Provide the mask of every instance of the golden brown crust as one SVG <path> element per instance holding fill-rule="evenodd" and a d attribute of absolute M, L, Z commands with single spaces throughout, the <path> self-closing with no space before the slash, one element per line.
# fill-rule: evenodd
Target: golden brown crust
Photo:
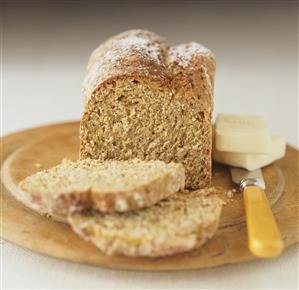
<path fill-rule="evenodd" d="M 213 53 L 199 44 L 193 42 L 172 47 L 169 47 L 165 39 L 151 32 L 143 30 L 130 30 L 115 36 L 109 39 L 94 50 L 90 57 L 88 62 L 86 76 L 82 87 L 83 93 L 86 98 L 90 98 L 97 89 L 107 81 L 112 82 L 120 78 L 128 77 L 140 79 L 148 79 L 161 84 L 161 87 L 168 88 L 173 94 L 188 98 L 192 97 L 203 105 L 205 109 L 210 110 L 213 95 L 214 79 L 216 64 Z M 185 55 L 187 59 L 182 62 Z M 191 49 L 194 45 L 196 49 Z M 144 40 L 142 43 L 140 39 Z"/>
<path fill-rule="evenodd" d="M 201 104 L 201 109 L 205 110 L 210 114 L 212 110 L 213 100 L 214 76 L 216 67 L 216 63 L 213 54 L 197 43 L 192 42 L 187 44 L 182 44 L 178 46 L 171 47 L 169 51 L 168 51 L 167 66 L 170 72 L 171 80 L 171 86 L 177 96 L 189 99 L 193 99 L 197 105 Z M 193 51 L 190 51 L 190 47 L 194 46 Z"/>
<path fill-rule="evenodd" d="M 167 44 L 164 39 L 151 32 L 140 30 L 133 30 L 122 33 L 111 38 L 97 48 L 92 54 L 88 63 L 86 76 L 82 88 L 84 96 L 88 99 L 98 87 L 102 85 L 107 81 L 112 82 L 119 78 L 125 77 L 148 78 L 164 84 L 166 86 L 168 86 L 169 80 L 165 68 L 165 58 L 167 51 Z"/>

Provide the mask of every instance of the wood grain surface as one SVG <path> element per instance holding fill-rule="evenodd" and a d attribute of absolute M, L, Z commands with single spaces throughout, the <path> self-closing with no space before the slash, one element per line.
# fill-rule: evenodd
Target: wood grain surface
<path fill-rule="evenodd" d="M 136 270 L 148 270 L 155 271 L 203 268 L 255 259 L 248 250 L 242 195 L 237 191 L 232 197 L 222 196 L 226 203 L 223 209 L 220 226 L 215 236 L 200 249 L 183 254 L 161 258 L 131 258 L 120 256 L 109 257 L 103 254 L 92 244 L 83 240 L 74 233 L 68 225 L 37 213 L 23 204 L 17 201 L 15 197 L 20 198 L 21 194 L 18 190 L 17 185 L 20 180 L 35 172 L 60 163 L 63 158 L 74 160 L 78 158 L 78 122 L 71 122 L 40 127 L 11 134 L 1 138 L 1 209 L 2 217 L 1 221 L 2 237 L 6 240 L 37 252 L 51 256 L 77 262 L 113 268 Z M 299 241 L 299 192 L 298 188 L 299 158 L 298 151 L 288 145 L 286 156 L 274 164 L 263 169 L 263 173 L 267 187 L 266 192 L 284 241 L 286 247 Z M 231 181 L 228 167 L 214 163 L 213 172 L 213 185 L 225 189 L 238 189 Z M 63 217 L 53 217 L 54 219 L 63 221 Z"/>

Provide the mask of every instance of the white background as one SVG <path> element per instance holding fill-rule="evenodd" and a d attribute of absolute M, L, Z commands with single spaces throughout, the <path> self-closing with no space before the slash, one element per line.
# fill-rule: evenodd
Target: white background
<path fill-rule="evenodd" d="M 298 148 L 298 3 L 294 1 L 210 1 L 209 3 L 200 1 L 138 1 L 76 1 L 5 1 L 1 2 L 2 56 L 1 94 L 2 98 L 2 134 L 39 125 L 68 120 L 79 119 L 82 112 L 83 99 L 80 93 L 80 87 L 89 54 L 102 41 L 114 34 L 130 28 L 142 28 L 151 30 L 167 37 L 172 44 L 192 40 L 200 42 L 212 49 L 217 57 L 217 70 L 215 94 L 215 115 L 220 112 L 258 114 L 265 116 L 272 131 L 285 137 L 288 142 Z M 275 289 L 298 288 L 298 247 L 293 247 L 287 250 L 281 258 L 268 261 L 258 261 L 197 271 L 183 271 L 175 273 L 144 273 L 109 270 L 70 263 L 39 255 L 2 241 L 2 287 L 7 288 L 167 288 L 175 289 L 190 288 L 262 288 Z"/>

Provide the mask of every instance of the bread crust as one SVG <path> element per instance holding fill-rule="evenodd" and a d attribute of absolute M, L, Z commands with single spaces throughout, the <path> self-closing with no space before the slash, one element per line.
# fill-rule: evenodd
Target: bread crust
<path fill-rule="evenodd" d="M 193 98 L 204 109 L 211 111 L 216 63 L 214 54 L 210 51 L 197 43 L 198 47 L 188 61 L 182 64 L 182 58 L 185 56 L 180 52 L 187 49 L 194 44 L 193 42 L 177 46 L 169 47 L 165 39 L 152 32 L 141 30 L 129 30 L 113 37 L 109 39 L 94 50 L 89 59 L 86 72 L 86 76 L 83 82 L 82 91 L 87 103 L 94 94 L 96 90 L 107 82 L 113 82 L 120 78 L 134 78 L 138 79 L 149 80 L 158 84 L 163 88 L 167 89 L 175 96 L 186 98 Z M 155 54 L 148 53 L 143 49 L 143 45 L 139 47 L 132 45 L 118 45 L 119 41 L 129 38 L 130 37 L 141 37 L 149 41 L 143 44 L 150 50 L 155 46 Z M 202 87 L 202 80 L 211 84 L 206 87 Z"/>
<path fill-rule="evenodd" d="M 170 47 L 165 39 L 151 32 L 142 30 L 130 30 L 115 36 L 109 39 L 101 45 L 92 53 L 87 66 L 86 76 L 82 88 L 85 99 L 85 110 L 82 117 L 80 125 L 80 159 L 86 158 L 86 148 L 89 142 L 86 137 L 85 126 L 89 121 L 91 117 L 91 111 L 90 107 L 96 98 L 97 92 L 108 85 L 114 84 L 119 80 L 137 80 L 154 85 L 166 92 L 173 97 L 191 103 L 193 108 L 197 108 L 198 114 L 202 114 L 204 129 L 205 127 L 205 148 L 206 154 L 201 157 L 205 165 L 205 171 L 201 177 L 201 181 L 197 181 L 197 185 L 190 188 L 196 189 L 210 185 L 211 177 L 212 128 L 211 121 L 213 106 L 213 99 L 214 77 L 216 65 L 215 58 L 212 52 L 199 44 L 193 42 L 176 46 Z M 140 37 L 144 40 L 142 43 L 138 37 Z"/>
<path fill-rule="evenodd" d="M 129 77 L 153 80 L 167 87 L 169 86 L 169 77 L 165 69 L 165 62 L 168 46 L 165 40 L 154 33 L 142 30 L 131 30 L 115 36 L 109 39 L 93 51 L 88 62 L 86 76 L 83 82 L 82 91 L 87 103 L 98 88 L 106 82 L 112 82 L 117 80 L 118 78 Z M 147 41 L 136 46 L 125 43 L 118 43 L 130 37 L 134 39 L 141 36 Z"/>

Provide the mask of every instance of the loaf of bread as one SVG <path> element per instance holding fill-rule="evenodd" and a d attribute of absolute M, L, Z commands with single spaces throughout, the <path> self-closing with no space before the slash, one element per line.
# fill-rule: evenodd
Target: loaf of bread
<path fill-rule="evenodd" d="M 211 146 L 212 142 L 211 121 L 215 66 L 215 60 L 210 50 L 195 42 L 169 47 L 165 39 L 151 32 L 139 30 L 131 30 L 113 37 L 98 47 L 92 54 L 88 63 L 86 77 L 83 84 L 83 91 L 85 98 L 85 109 L 81 120 L 80 131 L 80 158 L 94 158 L 102 161 L 111 159 L 118 160 L 129 160 L 135 158 L 143 160 L 161 160 L 167 163 L 172 161 L 183 164 L 186 170 L 186 188 L 196 189 L 209 186 L 211 177 Z"/>
<path fill-rule="evenodd" d="M 155 257 L 175 254 L 185 252 L 199 247 L 205 243 L 205 241 L 213 236 L 218 226 L 222 205 L 222 201 L 215 195 L 205 196 L 204 190 L 191 192 L 182 192 L 172 195 L 168 198 L 149 208 L 142 210 L 123 213 L 105 214 L 95 211 L 74 212 L 67 217 L 73 230 L 85 239 L 95 244 L 100 250 L 109 255 L 115 255 L 120 254 L 134 257 L 139 256 L 144 256 Z"/>
<path fill-rule="evenodd" d="M 166 164 L 162 161 L 142 161 L 138 160 L 122 161 L 111 161 L 101 162 L 97 160 L 87 159 L 79 161 L 66 161 L 57 166 L 37 173 L 24 179 L 19 186 L 21 190 L 35 206 L 36 209 L 51 214 L 65 215 L 72 211 L 86 209 L 96 209 L 102 212 L 123 212 L 143 208 L 152 205 L 178 191 L 184 188 L 185 180 L 185 175 L 183 165 L 172 163 Z"/>

